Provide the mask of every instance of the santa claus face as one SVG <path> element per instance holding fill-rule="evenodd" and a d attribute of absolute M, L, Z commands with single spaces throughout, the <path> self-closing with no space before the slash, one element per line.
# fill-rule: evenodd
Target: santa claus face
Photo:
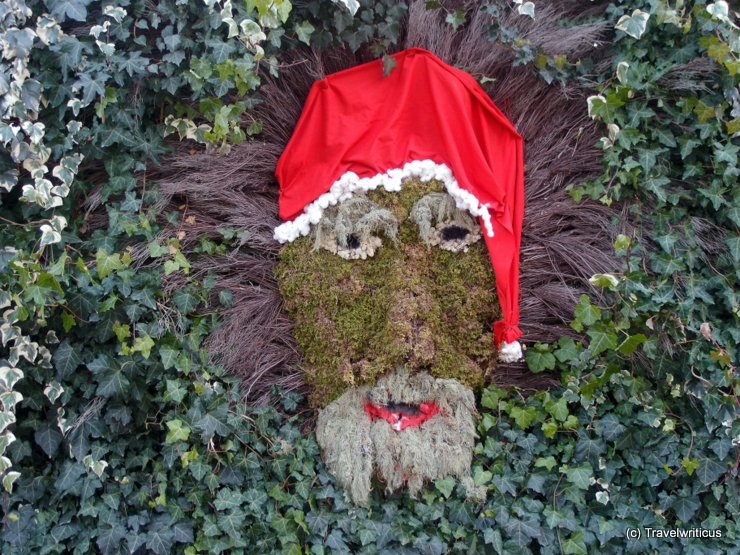
<path fill-rule="evenodd" d="M 372 472 L 378 473 L 390 490 L 408 484 L 416 492 L 423 481 L 451 474 L 462 475 L 468 471 L 474 435 L 474 388 L 479 388 L 496 364 L 490 325 L 501 316 L 490 261 L 477 221 L 457 209 L 441 183 L 406 182 L 400 192 L 374 191 L 354 197 L 326 210 L 310 235 L 284 246 L 276 272 L 287 311 L 295 323 L 294 335 L 303 352 L 306 377 L 313 406 L 321 408 L 317 433 L 330 469 L 358 502 L 365 501 Z M 419 454 L 433 447 L 436 461 L 419 464 Z M 352 459 L 356 465 L 348 470 L 340 462 Z"/>
<path fill-rule="evenodd" d="M 305 373 L 313 406 L 324 407 L 348 388 L 375 383 L 379 378 L 402 366 L 412 373 L 424 371 L 435 377 L 452 378 L 476 389 L 495 366 L 495 351 L 490 330 L 493 322 L 501 316 L 489 256 L 481 236 L 480 225 L 467 214 L 456 209 L 440 183 L 407 182 L 399 193 L 376 190 L 350 199 L 325 211 L 309 237 L 301 238 L 284 246 L 276 272 L 287 312 L 295 323 L 294 335 L 303 352 Z"/>

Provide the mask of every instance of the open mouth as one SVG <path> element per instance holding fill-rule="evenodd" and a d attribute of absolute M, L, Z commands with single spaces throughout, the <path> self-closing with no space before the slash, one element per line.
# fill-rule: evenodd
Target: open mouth
<path fill-rule="evenodd" d="M 390 403 L 386 405 L 376 405 L 371 402 L 366 400 L 364 406 L 365 411 L 367 415 L 374 419 L 381 419 L 385 420 L 390 424 L 392 429 L 398 432 L 406 428 L 420 425 L 439 413 L 439 406 L 433 402 L 426 402 L 418 404 L 402 403 Z"/>

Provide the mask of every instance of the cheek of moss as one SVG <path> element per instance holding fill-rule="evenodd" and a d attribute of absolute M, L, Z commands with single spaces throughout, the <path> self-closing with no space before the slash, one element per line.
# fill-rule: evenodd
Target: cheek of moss
<path fill-rule="evenodd" d="M 421 243 L 416 226 L 408 217 L 414 202 L 430 191 L 445 190 L 441 184 L 410 181 L 397 193 L 374 191 L 369 194 L 370 199 L 395 213 L 400 223 L 397 244 L 386 239 L 373 258 L 365 260 L 345 260 L 324 250 L 313 251 L 311 238 L 300 238 L 282 249 L 276 274 L 287 312 L 295 322 L 294 336 L 303 353 L 306 378 L 311 390 L 310 399 L 315 406 L 324 407 L 349 387 L 374 384 L 380 377 L 402 366 L 412 371 L 426 370 L 436 377 L 453 378 L 473 388 L 481 387 L 496 363 L 490 325 L 501 316 L 490 261 L 484 241 L 473 244 L 468 253 L 453 253 L 435 248 L 428 249 Z"/>

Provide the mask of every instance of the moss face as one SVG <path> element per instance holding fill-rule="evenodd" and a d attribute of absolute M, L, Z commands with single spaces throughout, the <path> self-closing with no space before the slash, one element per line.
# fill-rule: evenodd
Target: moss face
<path fill-rule="evenodd" d="M 301 238 L 283 247 L 276 273 L 287 311 L 295 323 L 295 337 L 303 352 L 307 383 L 311 386 L 311 403 L 322 408 L 350 387 L 375 384 L 378 379 L 402 366 L 414 372 L 425 371 L 438 378 L 453 378 L 473 388 L 479 388 L 495 365 L 495 351 L 490 330 L 493 321 L 501 317 L 490 260 L 483 240 L 471 245 L 468 252 L 455 253 L 424 245 L 417 226 L 409 216 L 415 202 L 431 191 L 445 191 L 441 183 L 408 181 L 397 194 L 376 189 L 368 194 L 369 199 L 392 212 L 399 222 L 396 243 L 385 237 L 373 257 L 365 260 L 346 260 L 324 249 L 314 250 L 312 237 Z"/>

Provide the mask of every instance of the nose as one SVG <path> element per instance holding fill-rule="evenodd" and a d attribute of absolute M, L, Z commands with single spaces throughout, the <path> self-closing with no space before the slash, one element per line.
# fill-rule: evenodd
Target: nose
<path fill-rule="evenodd" d="M 359 248 L 360 244 L 360 240 L 358 236 L 356 234 L 352 233 L 347 236 L 347 245 L 349 249 L 355 249 Z"/>
<path fill-rule="evenodd" d="M 444 241 L 448 241 L 463 240 L 469 235 L 470 231 L 464 227 L 453 224 L 443 227 L 441 231 L 441 236 Z"/>

